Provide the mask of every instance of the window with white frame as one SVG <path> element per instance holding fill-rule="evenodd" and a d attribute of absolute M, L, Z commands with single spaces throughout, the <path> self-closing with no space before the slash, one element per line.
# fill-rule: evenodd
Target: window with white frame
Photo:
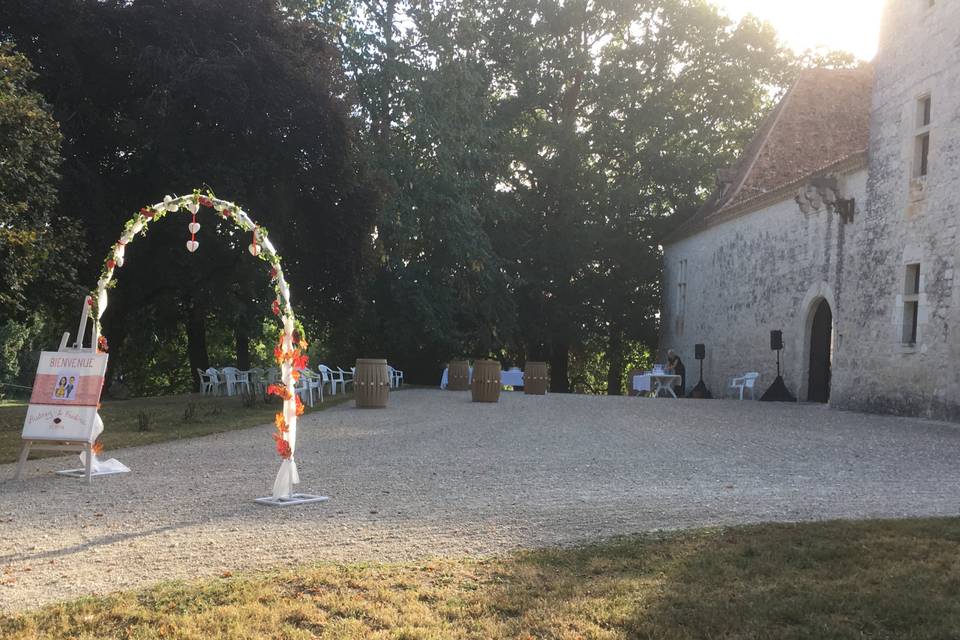
<path fill-rule="evenodd" d="M 921 271 L 919 262 L 905 265 L 904 282 L 903 289 L 901 343 L 908 346 L 915 346 L 918 338 L 921 280 L 920 276 Z"/>
<path fill-rule="evenodd" d="M 682 335 L 686 305 L 687 279 L 687 259 L 681 259 L 678 264 L 677 292 L 676 305 L 676 329 L 677 335 Z"/>
<path fill-rule="evenodd" d="M 930 131 L 932 119 L 932 99 L 929 94 L 917 99 L 916 128 L 914 143 L 913 178 L 917 180 L 924 180 L 928 174 L 930 165 L 930 146 L 931 142 Z"/>

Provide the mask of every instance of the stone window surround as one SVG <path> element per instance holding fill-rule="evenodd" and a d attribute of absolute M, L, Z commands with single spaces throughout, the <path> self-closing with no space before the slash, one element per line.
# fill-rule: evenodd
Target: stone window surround
<path fill-rule="evenodd" d="M 675 328 L 678 337 L 683 335 L 686 306 L 687 280 L 688 259 L 682 257 L 678 262 L 677 294 Z"/>
<path fill-rule="evenodd" d="M 931 134 L 933 118 L 932 90 L 924 87 L 915 97 L 910 106 L 909 120 L 911 124 L 909 138 L 908 156 L 909 160 L 908 173 L 910 180 L 910 202 L 921 202 L 926 198 L 931 167 L 931 160 L 935 157 L 933 144 L 935 140 Z M 930 100 L 930 121 L 925 123 L 923 118 L 924 106 Z M 924 174 L 921 169 L 923 154 L 923 141 L 926 137 L 926 170 Z"/>
<path fill-rule="evenodd" d="M 922 352 L 923 329 L 927 320 L 928 310 L 928 300 L 925 292 L 928 262 L 924 260 L 922 252 L 914 247 L 908 247 L 904 250 L 899 266 L 896 280 L 898 291 L 895 301 L 893 324 L 895 329 L 894 342 L 897 353 L 907 355 Z M 916 342 L 912 344 L 903 340 L 906 320 L 905 311 L 909 302 L 917 302 L 917 327 Z M 916 294 L 907 293 L 907 277 L 908 269 L 913 265 L 918 265 L 919 271 L 919 283 Z"/>

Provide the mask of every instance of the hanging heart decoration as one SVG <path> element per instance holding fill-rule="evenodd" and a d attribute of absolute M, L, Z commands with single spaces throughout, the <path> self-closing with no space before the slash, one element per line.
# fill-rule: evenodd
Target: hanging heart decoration
<path fill-rule="evenodd" d="M 199 244 L 196 240 L 196 235 L 200 228 L 200 224 L 196 222 L 197 216 L 197 211 L 199 210 L 199 206 L 195 204 L 190 204 L 186 206 L 191 210 L 192 216 L 192 220 L 188 225 L 188 229 L 190 232 L 191 236 L 190 240 L 186 243 L 187 248 L 191 253 L 196 251 L 199 245 Z"/>
<path fill-rule="evenodd" d="M 256 228 L 254 228 L 253 233 L 253 239 L 252 243 L 248 247 L 249 252 L 255 257 L 259 255 L 261 250 L 258 241 Z"/>

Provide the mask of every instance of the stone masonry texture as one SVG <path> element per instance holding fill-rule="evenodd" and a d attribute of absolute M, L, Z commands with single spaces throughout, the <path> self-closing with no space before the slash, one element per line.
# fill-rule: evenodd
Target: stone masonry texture
<path fill-rule="evenodd" d="M 953 275 L 960 252 L 960 3 L 923 0 L 892 0 L 887 5 L 875 70 L 867 167 L 848 167 L 836 172 L 840 196 L 857 201 L 853 222 L 845 222 L 829 206 L 803 213 L 791 193 L 784 193 L 783 199 L 669 242 L 664 249 L 664 293 L 661 350 L 673 348 L 684 358 L 692 384 L 698 378 L 693 344 L 707 344 L 704 379 L 716 396 L 728 393 L 730 379 L 750 371 L 761 372 L 760 391 L 773 382 L 777 362 L 769 347 L 769 330 L 784 331 L 783 374 L 788 387 L 801 400 L 807 400 L 811 324 L 817 305 L 825 299 L 833 312 L 832 407 L 960 420 L 960 282 Z M 917 341 L 913 345 L 904 343 L 904 306 L 908 265 L 920 264 Z M 925 132 L 930 136 L 929 170 L 925 177 L 918 176 L 917 136 Z M 931 98 L 930 126 L 923 127 L 921 106 L 926 95 Z M 685 302 L 680 299 L 684 277 Z"/>

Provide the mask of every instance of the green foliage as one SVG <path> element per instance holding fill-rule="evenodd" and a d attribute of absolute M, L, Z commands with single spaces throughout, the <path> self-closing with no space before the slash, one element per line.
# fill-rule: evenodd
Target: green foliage
<path fill-rule="evenodd" d="M 39 312 L 22 321 L 10 319 L 0 323 L 0 399 L 9 398 L 25 400 L 29 398 L 33 372 L 36 370 L 37 358 L 34 352 L 44 334 L 44 320 Z"/>
<path fill-rule="evenodd" d="M 516 223 L 504 226 L 496 244 L 515 282 L 521 341 L 528 355 L 551 361 L 553 390 L 568 391 L 570 380 L 596 377 L 587 370 L 601 359 L 608 363 L 608 382 L 595 388 L 620 389 L 630 343 L 655 344 L 660 300 L 658 238 L 672 216 L 695 208 L 712 186 L 714 171 L 733 157 L 752 132 L 769 99 L 769 87 L 785 84 L 790 72 L 790 57 L 779 47 L 771 30 L 749 20 L 735 26 L 707 3 L 686 0 L 628 3 L 612 0 L 583 3 L 525 0 L 499 12 L 497 2 L 482 3 L 486 17 L 481 54 L 491 61 L 509 161 L 498 182 Z M 583 370 L 567 371 L 571 352 L 579 352 Z"/>
<path fill-rule="evenodd" d="M 9 8 L 0 19 L 0 32 L 17 37 L 42 73 L 37 82 L 62 120 L 65 137 L 61 211 L 86 223 L 97 256 L 107 253 L 133 212 L 167 194 L 185 193 L 204 181 L 219 194 L 243 205 L 255 220 L 271 229 L 270 238 L 282 255 L 296 306 L 311 333 L 346 315 L 356 303 L 359 263 L 371 230 L 378 196 L 365 175 L 337 54 L 316 25 L 289 21 L 269 0 L 158 0 L 90 2 L 83 0 L 27 0 Z M 102 323 L 111 343 L 111 366 L 132 376 L 139 362 L 159 358 L 182 323 L 187 342 L 178 344 L 180 362 L 161 362 L 170 389 L 177 389 L 210 363 L 205 334 L 220 331 L 235 335 L 231 356 L 214 364 L 236 363 L 246 340 L 257 340 L 272 299 L 267 266 L 246 254 L 251 238 L 205 211 L 196 254 L 183 251 L 187 219 L 178 224 L 168 218 L 151 231 L 150 240 L 129 250 Z M 98 270 L 95 262 L 83 275 L 92 284 Z"/>
<path fill-rule="evenodd" d="M 0 45 L 0 173 L 0 320 L 23 310 L 30 285 L 41 275 L 53 275 L 44 272 L 50 265 L 51 214 L 56 204 L 61 137 L 58 127 L 41 95 L 30 88 L 35 76 L 28 60 L 7 43 Z"/>
<path fill-rule="evenodd" d="M 376 221 L 376 241 L 366 263 L 363 304 L 353 323 L 331 335 L 334 354 L 347 361 L 354 354 L 381 354 L 399 362 L 413 379 L 433 380 L 440 365 L 453 354 L 486 355 L 501 349 L 514 331 L 516 314 L 501 256 L 495 250 L 488 231 L 503 217 L 496 191 L 499 162 L 495 102 L 486 63 L 474 53 L 458 45 L 470 28 L 467 7 L 386 0 L 361 4 L 345 2 L 287 4 L 299 15 L 311 16 L 333 32 L 342 48 L 347 69 L 357 88 L 358 108 L 369 125 L 365 144 L 389 194 Z"/>
<path fill-rule="evenodd" d="M 55 216 L 62 136 L 48 106 L 41 95 L 32 88 L 36 75 L 26 57 L 16 51 L 11 43 L 0 40 L 0 384 L 24 383 L 23 376 L 33 374 L 30 354 L 42 338 L 49 338 L 50 316 L 61 318 L 63 303 L 78 294 L 76 268 L 84 254 L 79 238 L 79 227 L 73 222 Z"/>
<path fill-rule="evenodd" d="M 859 60 L 852 54 L 848 52 L 831 50 L 821 47 L 810 49 L 805 51 L 797 57 L 795 64 L 798 69 L 811 68 L 830 68 L 834 69 L 855 68 L 867 64 L 865 61 Z"/>
<path fill-rule="evenodd" d="M 626 3 L 619 0 L 567 3 L 545 0 L 466 2 L 459 0 L 342 0 L 331 2 L 285 2 L 292 16 L 324 25 L 341 46 L 349 76 L 357 85 L 358 107 L 368 123 L 367 148 L 389 189 L 377 226 L 376 252 L 367 265 L 366 302 L 349 334 L 360 351 L 381 353 L 402 362 L 412 378 L 431 381 L 451 356 L 494 354 L 523 363 L 528 357 L 551 360 L 555 390 L 568 390 L 570 378 L 591 389 L 619 388 L 634 344 L 656 344 L 660 258 L 657 240 L 671 216 L 693 209 L 709 190 L 715 168 L 731 161 L 770 102 L 770 88 L 786 85 L 793 63 L 767 27 L 749 19 L 735 26 L 711 6 L 696 0 Z M 607 380 L 585 385 L 587 369 L 566 370 L 573 351 L 578 368 L 592 362 L 608 366 Z"/>

